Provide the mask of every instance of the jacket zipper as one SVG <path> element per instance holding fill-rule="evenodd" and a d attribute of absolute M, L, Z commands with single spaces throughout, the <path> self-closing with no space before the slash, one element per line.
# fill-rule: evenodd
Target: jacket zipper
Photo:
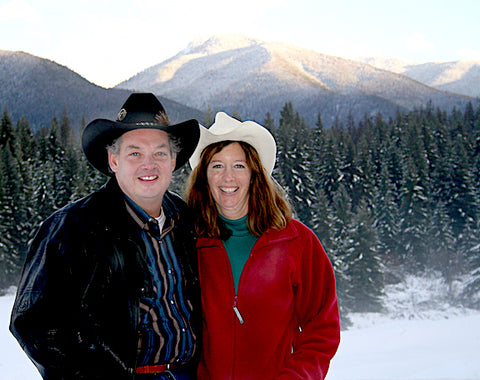
<path fill-rule="evenodd" d="M 235 314 L 241 325 L 245 323 L 244 319 L 237 305 L 238 305 L 238 294 L 235 294 L 234 302 L 233 306 L 233 310 Z M 243 268 L 240 278 L 238 286 L 238 292 L 240 289 L 240 285 L 242 281 L 242 277 L 243 277 L 247 267 L 248 267 L 252 259 L 252 255 L 256 242 L 253 248 L 252 246 L 252 250 Z"/>
<path fill-rule="evenodd" d="M 237 306 L 238 300 L 238 296 L 235 296 L 234 301 L 233 308 L 234 312 L 240 323 L 241 324 L 243 325 L 244 324 L 244 320 Z"/>

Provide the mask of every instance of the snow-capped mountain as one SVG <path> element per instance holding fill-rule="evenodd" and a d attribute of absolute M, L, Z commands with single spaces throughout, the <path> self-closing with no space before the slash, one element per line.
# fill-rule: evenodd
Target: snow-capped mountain
<path fill-rule="evenodd" d="M 216 35 L 207 40 L 194 42 L 171 58 L 147 69 L 117 86 L 121 88 L 139 91 L 150 91 L 201 110 L 218 109 L 237 112 L 243 117 L 262 121 L 268 111 L 277 119 L 279 112 L 286 102 L 291 101 L 298 112 L 313 126 L 320 111 L 325 124 L 329 125 L 337 118 L 344 121 L 350 112 L 359 121 L 365 114 L 374 115 L 380 111 L 384 116 L 391 116 L 398 111 L 422 106 L 431 100 L 434 105 L 442 108 L 463 107 L 471 98 L 438 90 L 402 75 L 361 62 L 323 54 L 284 43 L 268 42 L 240 35 Z"/>
<path fill-rule="evenodd" d="M 105 89 L 87 81 L 66 67 L 51 61 L 22 52 L 0 51 L 0 108 L 7 111 L 14 120 L 25 116 L 34 128 L 49 124 L 54 116 L 60 117 L 65 110 L 75 126 L 79 129 L 83 116 L 87 121 L 94 117 L 112 118 L 130 91 L 151 91 L 162 97 L 172 121 L 188 118 L 200 118 L 203 111 L 220 109 L 230 112 L 238 112 L 243 119 L 250 118 L 263 122 L 268 111 L 276 121 L 280 116 L 280 111 L 287 101 L 291 101 L 295 109 L 311 126 L 315 125 L 319 111 L 326 126 L 330 125 L 336 120 L 345 121 L 350 113 L 358 123 L 366 115 L 374 116 L 378 112 L 387 117 L 414 107 L 419 107 L 431 100 L 434 105 L 449 111 L 455 106 L 462 108 L 469 101 L 478 102 L 480 87 L 479 61 L 413 64 L 396 60 L 366 58 L 355 61 L 327 55 L 287 44 L 268 42 L 240 35 L 218 35 L 206 40 L 193 41 L 175 56 L 147 69 L 112 89 Z"/>
<path fill-rule="evenodd" d="M 386 59 L 382 58 L 366 57 L 359 60 L 373 66 L 387 70 L 395 73 L 402 74 L 427 85 L 438 89 L 473 97 L 480 97 L 480 61 L 466 60 L 447 62 L 411 63 L 396 59 Z"/>

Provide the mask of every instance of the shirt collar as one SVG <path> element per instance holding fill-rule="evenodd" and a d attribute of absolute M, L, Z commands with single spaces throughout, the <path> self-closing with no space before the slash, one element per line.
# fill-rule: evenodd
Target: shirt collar
<path fill-rule="evenodd" d="M 173 228 L 174 222 L 172 218 L 165 215 L 164 208 L 161 209 L 161 214 L 159 218 L 154 218 L 149 215 L 129 197 L 125 194 L 125 201 L 126 207 L 128 212 L 141 229 L 145 230 L 151 234 L 155 236 L 162 236 L 169 232 Z"/>

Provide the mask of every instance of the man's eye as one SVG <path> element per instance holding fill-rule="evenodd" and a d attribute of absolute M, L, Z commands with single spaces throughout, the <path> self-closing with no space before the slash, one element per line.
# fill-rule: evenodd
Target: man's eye
<path fill-rule="evenodd" d="M 138 156 L 139 154 L 139 152 L 132 152 L 131 151 L 130 156 Z"/>

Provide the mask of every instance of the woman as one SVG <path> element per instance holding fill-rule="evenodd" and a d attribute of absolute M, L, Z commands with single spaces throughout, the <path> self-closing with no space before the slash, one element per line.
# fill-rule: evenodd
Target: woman
<path fill-rule="evenodd" d="M 334 275 L 330 261 L 317 238 L 310 229 L 294 219 L 288 203 L 271 175 L 275 163 L 276 147 L 274 139 L 264 127 L 251 121 L 240 122 L 223 113 L 218 113 L 211 129 L 201 128 L 201 135 L 197 148 L 190 160 L 192 170 L 187 187 L 187 202 L 194 210 L 196 228 L 199 238 L 197 242 L 204 321 L 202 359 L 198 373 L 199 379 L 225 380 L 230 379 L 323 379 L 339 343 L 340 328 Z"/>

